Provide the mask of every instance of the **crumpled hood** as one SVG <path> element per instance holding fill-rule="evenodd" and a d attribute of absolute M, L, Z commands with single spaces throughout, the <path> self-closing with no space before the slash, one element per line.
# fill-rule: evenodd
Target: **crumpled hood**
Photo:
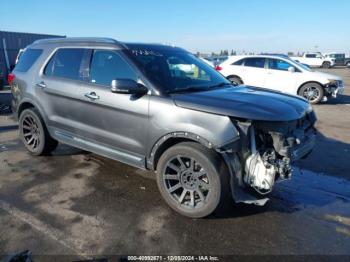
<path fill-rule="evenodd" d="M 270 121 L 290 121 L 303 117 L 309 108 L 309 103 L 302 98 L 270 90 L 259 88 L 244 86 L 212 90 L 210 91 L 176 94 L 172 95 L 176 105 L 180 107 L 217 114 L 253 120 Z"/>

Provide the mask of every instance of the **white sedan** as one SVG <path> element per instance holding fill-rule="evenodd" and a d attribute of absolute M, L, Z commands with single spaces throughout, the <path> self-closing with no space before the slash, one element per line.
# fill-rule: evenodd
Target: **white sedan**
<path fill-rule="evenodd" d="M 309 68 L 297 62 L 292 60 L 285 56 L 269 55 L 258 55 L 254 56 L 232 56 L 215 68 L 233 83 L 237 85 L 243 84 L 253 86 L 271 89 L 296 95 L 300 95 L 306 99 L 311 103 L 315 104 L 321 101 L 326 101 L 329 96 L 335 97 L 344 92 L 343 79 L 337 76 L 321 72 L 313 71 Z"/>

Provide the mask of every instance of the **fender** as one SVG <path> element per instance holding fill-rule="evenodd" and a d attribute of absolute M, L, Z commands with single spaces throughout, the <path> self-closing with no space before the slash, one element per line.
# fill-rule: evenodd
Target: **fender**
<path fill-rule="evenodd" d="M 213 144 L 204 138 L 200 136 L 190 132 L 178 131 L 174 132 L 172 132 L 167 134 L 163 136 L 159 139 L 157 141 L 153 146 L 150 152 L 147 157 L 147 167 L 154 170 L 156 168 L 155 166 L 156 162 L 155 164 L 156 159 L 155 159 L 157 152 L 161 147 L 163 145 L 171 139 L 175 138 L 181 140 L 191 140 L 199 143 L 204 146 L 208 148 L 213 148 Z"/>

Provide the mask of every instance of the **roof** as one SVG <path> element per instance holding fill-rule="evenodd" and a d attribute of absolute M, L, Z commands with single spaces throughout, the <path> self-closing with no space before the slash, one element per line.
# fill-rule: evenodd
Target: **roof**
<path fill-rule="evenodd" d="M 71 37 L 69 38 L 54 38 L 37 40 L 32 44 L 78 44 L 82 45 L 86 44 L 111 45 L 115 45 L 123 48 L 132 49 L 148 49 L 162 51 L 167 50 L 171 50 L 184 51 L 183 49 L 170 45 L 151 43 L 140 43 L 120 42 L 112 38 L 94 37 Z"/>

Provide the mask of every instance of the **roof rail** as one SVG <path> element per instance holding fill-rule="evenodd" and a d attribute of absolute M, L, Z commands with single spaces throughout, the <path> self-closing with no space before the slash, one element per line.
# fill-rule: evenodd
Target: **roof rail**
<path fill-rule="evenodd" d="M 121 44 L 116 40 L 111 38 L 93 37 L 75 37 L 65 38 L 61 37 L 63 38 L 53 38 L 36 40 L 33 44 L 53 43 L 80 43 L 87 42 L 113 44 Z"/>

